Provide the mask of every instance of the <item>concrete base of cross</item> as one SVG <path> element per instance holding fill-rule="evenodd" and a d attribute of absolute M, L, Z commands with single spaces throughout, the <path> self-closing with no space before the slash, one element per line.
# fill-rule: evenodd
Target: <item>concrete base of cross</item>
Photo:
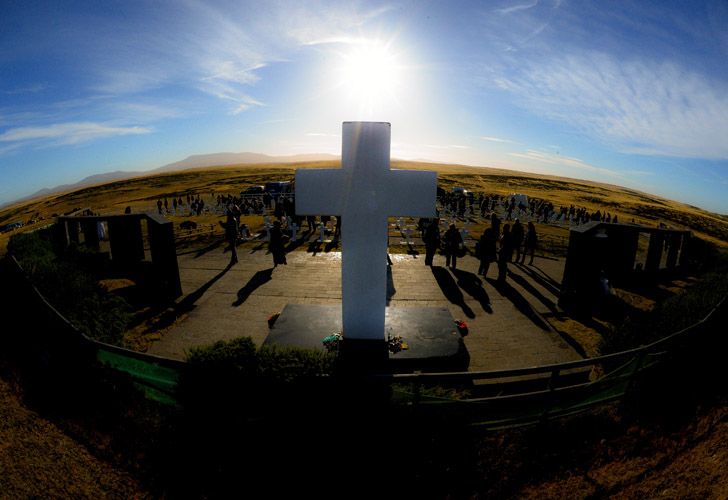
<path fill-rule="evenodd" d="M 345 333 L 339 349 L 339 365 L 344 374 L 388 373 L 468 371 L 469 355 L 448 308 L 442 307 L 386 307 L 385 328 L 389 337 L 402 339 L 408 348 L 391 353 L 387 340 L 346 338 Z M 323 338 L 334 332 L 340 332 L 342 327 L 342 316 L 341 305 L 287 304 L 269 332 L 264 344 L 302 347 L 312 349 L 324 349 Z"/>

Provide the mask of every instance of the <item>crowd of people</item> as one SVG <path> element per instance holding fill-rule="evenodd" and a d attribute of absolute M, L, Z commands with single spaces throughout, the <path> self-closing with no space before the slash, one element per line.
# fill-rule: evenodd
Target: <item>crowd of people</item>
<path fill-rule="evenodd" d="M 488 213 L 496 211 L 498 207 L 502 208 L 506 221 L 527 217 L 539 223 L 566 223 L 578 225 L 591 221 L 598 221 L 612 223 L 619 223 L 617 215 L 612 216 L 610 212 L 603 210 L 590 211 L 584 207 L 578 207 L 572 204 L 568 207 L 564 205 L 557 207 L 550 201 L 537 198 L 530 198 L 520 195 L 506 195 L 466 192 L 454 192 L 441 194 L 439 198 L 441 205 L 447 213 L 463 217 L 469 214 L 479 213 L 482 218 L 486 217 Z"/>
<path fill-rule="evenodd" d="M 205 200 L 198 194 L 196 195 L 186 194 L 184 199 L 181 195 L 173 197 L 170 202 L 168 197 L 161 198 L 157 200 L 157 210 L 160 215 L 187 215 L 191 216 L 196 215 L 198 216 L 202 214 L 205 209 Z"/>
<path fill-rule="evenodd" d="M 513 223 L 503 223 L 494 211 L 490 217 L 490 226 L 485 229 L 477 241 L 475 249 L 475 255 L 480 262 L 478 274 L 485 277 L 489 270 L 491 263 L 498 263 L 498 282 L 502 283 L 506 281 L 508 263 L 512 262 L 524 264 L 527 257 L 529 257 L 528 265 L 533 265 L 534 255 L 538 242 L 538 237 L 534 223 L 529 221 L 525 228 L 517 217 Z M 457 228 L 455 224 L 451 223 L 443 235 L 440 234 L 439 223 L 439 217 L 422 221 L 421 225 L 422 239 L 425 246 L 425 265 L 432 267 L 434 256 L 439 248 L 445 256 L 446 266 L 456 270 L 458 256 L 463 253 L 464 245 L 462 234 Z"/>
<path fill-rule="evenodd" d="M 531 265 L 538 240 L 534 223 L 566 222 L 576 225 L 591 221 L 618 223 L 618 218 L 605 210 L 592 211 L 573 205 L 556 207 L 551 201 L 519 195 L 505 195 L 468 192 L 464 191 L 439 194 L 438 200 L 442 215 L 453 220 L 456 215 L 466 218 L 479 214 L 481 218 L 490 219 L 490 227 L 486 228 L 477 240 L 475 254 L 480 262 L 478 274 L 486 276 L 492 263 L 497 263 L 499 282 L 505 280 L 508 262 L 524 263 L 527 256 Z M 171 202 L 165 197 L 156 201 L 159 213 L 173 213 L 179 215 L 201 215 L 205 210 L 226 216 L 225 233 L 230 243 L 231 261 L 238 261 L 234 246 L 240 238 L 250 238 L 249 228 L 240 222 L 242 215 L 272 215 L 274 222 L 266 221 L 266 236 L 274 256 L 274 265 L 285 264 L 284 235 L 296 230 L 309 234 L 324 227 L 333 229 L 336 240 L 340 236 L 341 218 L 333 216 L 300 216 L 296 214 L 293 193 L 266 193 L 254 195 L 211 194 L 212 201 L 208 206 L 199 194 L 173 197 Z M 448 267 L 456 268 L 458 256 L 463 254 L 464 242 L 463 233 L 452 223 L 441 236 L 438 218 L 418 224 L 425 247 L 425 264 L 431 266 L 437 249 L 443 253 Z M 525 226 L 520 220 L 529 219 Z"/>

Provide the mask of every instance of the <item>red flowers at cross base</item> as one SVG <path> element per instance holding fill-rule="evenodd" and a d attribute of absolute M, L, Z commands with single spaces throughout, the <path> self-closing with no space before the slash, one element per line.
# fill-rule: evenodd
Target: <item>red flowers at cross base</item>
<path fill-rule="evenodd" d="M 466 322 L 461 320 L 455 320 L 455 323 L 459 333 L 464 337 L 465 336 L 469 334 L 468 326 Z"/>

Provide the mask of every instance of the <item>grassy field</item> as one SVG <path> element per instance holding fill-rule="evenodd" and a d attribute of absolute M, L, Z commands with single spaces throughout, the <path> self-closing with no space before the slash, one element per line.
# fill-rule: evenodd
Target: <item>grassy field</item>
<path fill-rule="evenodd" d="M 663 223 L 676 228 L 692 230 L 696 235 L 725 247 L 728 246 L 728 216 L 711 213 L 695 207 L 622 187 L 585 181 L 488 168 L 398 161 L 392 161 L 393 167 L 437 171 L 439 186 L 449 191 L 454 186 L 461 186 L 472 191 L 504 195 L 515 192 L 550 201 L 557 207 L 572 205 L 610 212 L 624 222 L 632 221 L 652 226 Z M 199 194 L 209 204 L 213 194 L 238 194 L 243 187 L 275 180 L 293 180 L 296 168 L 334 168 L 338 162 L 308 162 L 278 166 L 264 165 L 239 165 L 203 168 L 118 181 L 27 201 L 0 210 L 0 225 L 20 220 L 26 224 L 22 231 L 40 227 L 51 222 L 54 216 L 87 207 L 100 214 L 122 213 L 127 206 L 135 212 L 156 210 L 156 201 L 161 197 L 181 197 Z M 219 233 L 218 217 L 209 216 L 194 219 L 203 226 Z M 568 237 L 568 229 L 553 226 L 541 228 L 540 234 L 550 234 L 562 238 Z M 0 234 L 0 255 L 4 252 L 11 233 Z M 262 218 L 251 218 L 248 222 L 254 230 L 262 223 Z M 184 216 L 171 216 L 176 223 L 186 220 Z"/>

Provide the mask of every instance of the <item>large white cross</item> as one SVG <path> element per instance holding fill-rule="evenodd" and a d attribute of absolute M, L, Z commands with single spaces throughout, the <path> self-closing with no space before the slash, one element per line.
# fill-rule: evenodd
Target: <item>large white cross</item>
<path fill-rule="evenodd" d="M 388 240 L 387 217 L 402 215 L 418 217 L 435 217 L 437 172 L 426 171 L 390 170 L 391 124 L 376 122 L 344 122 L 342 140 L 342 169 L 298 169 L 295 176 L 296 213 L 300 215 L 342 215 L 342 311 L 343 337 L 353 339 L 384 340 L 384 332 L 387 282 L 386 259 Z"/>

